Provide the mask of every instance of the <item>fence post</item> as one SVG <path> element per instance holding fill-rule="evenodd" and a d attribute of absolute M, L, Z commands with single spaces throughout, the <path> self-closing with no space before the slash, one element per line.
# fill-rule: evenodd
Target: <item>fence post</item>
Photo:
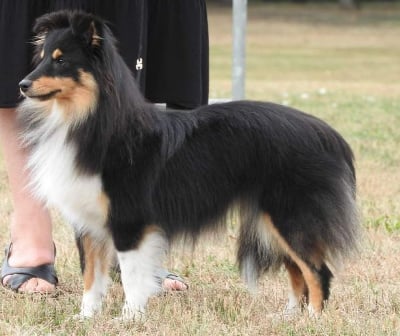
<path fill-rule="evenodd" d="M 246 42 L 246 35 L 247 13 L 247 0 L 233 0 L 233 52 L 232 85 L 232 99 L 236 100 L 245 99 L 245 64 Z"/>

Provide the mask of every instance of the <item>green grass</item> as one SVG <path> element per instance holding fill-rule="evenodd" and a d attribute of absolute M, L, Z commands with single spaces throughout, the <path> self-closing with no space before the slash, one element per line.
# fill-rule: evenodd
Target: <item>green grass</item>
<path fill-rule="evenodd" d="M 284 307 L 287 295 L 287 278 L 283 271 L 274 276 L 265 277 L 261 282 L 258 295 L 249 295 L 240 279 L 234 258 L 236 237 L 235 225 L 229 225 L 229 235 L 215 240 L 204 238 L 193 253 L 179 247 L 174 248 L 167 263 L 168 267 L 184 276 L 190 282 L 190 290 L 186 293 L 167 294 L 150 299 L 146 321 L 124 324 L 116 320 L 124 298 L 119 283 L 113 284 L 105 303 L 104 312 L 93 320 L 77 321 L 73 317 L 79 310 L 82 286 L 72 232 L 55 213 L 55 234 L 58 254 L 56 267 L 61 281 L 56 295 L 48 297 L 17 295 L 4 290 L 0 291 L 0 335 L 267 335 L 400 335 L 400 265 L 398 261 L 400 253 L 400 121 L 400 4 L 396 3 L 366 4 L 361 11 L 346 11 L 338 9 L 335 4 L 324 5 L 252 4 L 249 13 L 249 24 L 247 28 L 247 65 L 246 94 L 248 99 L 269 100 L 299 108 L 324 119 L 341 132 L 355 151 L 358 181 L 358 197 L 364 230 L 360 251 L 336 276 L 333 282 L 331 300 L 321 319 L 315 320 L 304 314 L 290 320 L 283 320 L 277 313 Z M 231 13 L 229 8 L 209 6 L 211 68 L 210 97 L 215 98 L 231 97 Z M 0 223 L 1 244 L 8 242 L 7 228 L 12 210 L 4 170 L 1 165 L 0 176 Z"/>

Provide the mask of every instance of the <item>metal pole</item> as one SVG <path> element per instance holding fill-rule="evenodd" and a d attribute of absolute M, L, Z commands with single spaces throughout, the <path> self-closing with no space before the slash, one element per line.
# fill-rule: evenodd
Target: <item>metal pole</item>
<path fill-rule="evenodd" d="M 233 100 L 237 100 L 244 99 L 245 95 L 245 58 L 246 40 L 245 38 L 246 34 L 247 12 L 247 0 L 233 0 L 233 57 L 232 80 L 232 96 Z"/>

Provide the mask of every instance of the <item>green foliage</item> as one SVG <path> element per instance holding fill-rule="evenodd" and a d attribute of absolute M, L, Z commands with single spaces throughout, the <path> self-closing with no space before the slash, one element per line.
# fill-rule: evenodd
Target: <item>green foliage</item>
<path fill-rule="evenodd" d="M 395 217 L 387 215 L 382 215 L 382 216 L 375 218 L 368 218 L 366 221 L 366 227 L 375 229 L 377 228 L 381 228 L 385 229 L 388 233 L 400 232 L 400 216 Z"/>

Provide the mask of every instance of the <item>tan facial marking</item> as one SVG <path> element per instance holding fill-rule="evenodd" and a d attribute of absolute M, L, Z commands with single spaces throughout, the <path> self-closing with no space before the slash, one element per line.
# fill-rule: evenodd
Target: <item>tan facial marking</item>
<path fill-rule="evenodd" d="M 43 48 L 40 54 L 40 58 L 43 59 L 44 57 L 44 50 Z"/>
<path fill-rule="evenodd" d="M 86 119 L 89 114 L 94 111 L 97 103 L 98 95 L 98 88 L 97 83 L 91 74 L 80 70 L 80 82 L 79 84 L 75 82 L 69 93 L 67 93 L 59 98 L 64 99 L 65 107 L 65 114 L 71 121 L 76 122 Z"/>
<path fill-rule="evenodd" d="M 97 83 L 91 74 L 80 70 L 80 81 L 78 82 L 68 77 L 41 77 L 34 82 L 29 92 L 28 96 L 32 97 L 44 95 L 55 92 L 54 97 L 62 108 L 63 114 L 67 122 L 78 123 L 86 118 L 94 109 L 97 103 L 98 93 Z"/>
<path fill-rule="evenodd" d="M 57 49 L 54 50 L 52 54 L 52 58 L 55 59 L 56 59 L 62 56 L 63 54 L 61 50 L 57 48 Z"/>
<path fill-rule="evenodd" d="M 36 96 L 45 95 L 57 91 L 61 93 L 69 87 L 73 87 L 73 80 L 69 78 L 53 77 L 49 77 L 45 76 L 47 77 L 42 77 L 34 81 L 30 90 L 29 93 L 30 96 Z"/>

